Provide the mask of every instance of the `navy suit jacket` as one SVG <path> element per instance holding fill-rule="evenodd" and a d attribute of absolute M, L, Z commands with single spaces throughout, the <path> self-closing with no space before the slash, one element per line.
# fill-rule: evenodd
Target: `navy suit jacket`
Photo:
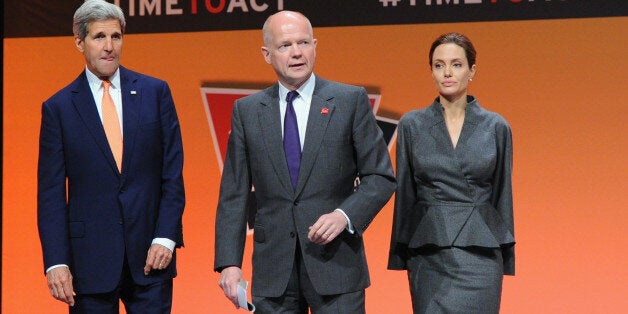
<path fill-rule="evenodd" d="M 168 83 L 120 67 L 120 74 L 123 111 L 123 149 L 122 172 L 118 170 L 108 143 L 85 72 L 81 73 L 78 78 L 43 103 L 38 170 L 38 224 L 45 269 L 53 265 L 68 264 L 72 273 L 76 293 L 100 293 L 112 291 L 120 281 L 125 254 L 135 283 L 145 285 L 176 276 L 176 258 L 166 270 L 151 272 L 147 277 L 143 273 L 147 253 L 153 239 L 159 236 L 176 242 L 178 247 L 183 246 L 182 229 L 182 217 L 185 199 L 182 175 L 183 155 L 180 127 Z"/>
<path fill-rule="evenodd" d="M 307 126 L 296 190 L 292 187 L 282 142 L 278 84 L 236 101 L 233 109 L 231 130 L 222 178 L 216 223 L 215 271 L 231 265 L 241 266 L 245 243 L 246 221 L 246 207 L 251 186 L 255 187 L 257 210 L 254 228 L 252 294 L 256 296 L 277 297 L 284 293 L 294 264 L 297 241 L 310 279 L 316 292 L 321 295 L 331 295 L 357 291 L 366 288 L 370 282 L 362 235 L 377 214 L 390 198 L 396 185 L 387 147 L 371 109 L 366 91 L 362 88 L 330 81 L 316 77 Z M 308 227 L 314 224 L 321 215 L 331 212 L 340 207 L 351 220 L 356 234 L 344 231 L 328 244 L 318 245 L 308 240 Z M 360 186 L 354 187 L 356 177 L 360 177 Z"/>

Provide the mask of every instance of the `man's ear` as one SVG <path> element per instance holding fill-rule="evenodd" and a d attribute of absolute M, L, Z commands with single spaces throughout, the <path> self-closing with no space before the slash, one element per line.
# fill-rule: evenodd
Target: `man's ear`
<path fill-rule="evenodd" d="M 74 39 L 75 44 L 77 48 L 80 52 L 84 52 L 84 42 L 79 36 L 75 36 Z"/>
<path fill-rule="evenodd" d="M 261 52 L 265 60 L 268 64 L 271 64 L 270 53 L 270 52 L 267 47 L 261 47 Z"/>

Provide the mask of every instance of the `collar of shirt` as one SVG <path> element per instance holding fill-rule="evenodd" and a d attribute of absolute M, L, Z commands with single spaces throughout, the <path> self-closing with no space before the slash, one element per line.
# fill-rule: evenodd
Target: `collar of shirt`
<path fill-rule="evenodd" d="M 102 84 L 102 80 L 86 68 L 85 71 L 88 82 L 93 93 L 95 95 L 100 92 L 102 98 L 102 90 L 103 92 Z M 109 79 L 111 83 L 110 90 L 121 90 L 120 80 L 119 67 L 115 72 Z M 100 103 L 101 99 L 100 97 L 96 103 Z"/>
<path fill-rule="evenodd" d="M 293 104 L 297 120 L 301 149 L 303 149 L 305 141 L 306 130 L 313 92 L 315 87 L 315 76 L 313 73 L 310 77 L 297 91 L 300 96 L 293 100 Z M 279 99 L 282 130 L 282 138 L 283 136 L 283 128 L 286 109 L 287 105 L 286 96 L 290 91 L 279 82 Z"/>
<path fill-rule="evenodd" d="M 315 85 L 315 75 L 312 73 L 309 79 L 297 89 L 299 96 L 303 101 L 309 105 L 311 102 L 312 97 Z M 280 103 L 284 108 L 287 103 L 285 98 L 290 91 L 279 82 L 279 93 Z"/>

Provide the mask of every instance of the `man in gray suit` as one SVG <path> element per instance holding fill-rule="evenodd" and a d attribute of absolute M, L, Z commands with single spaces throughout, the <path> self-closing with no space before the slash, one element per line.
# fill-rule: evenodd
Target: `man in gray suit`
<path fill-rule="evenodd" d="M 263 26 L 264 46 L 261 50 L 266 62 L 273 66 L 279 82 L 260 92 L 236 101 L 232 112 L 232 126 L 222 178 L 216 221 L 215 270 L 221 272 L 220 285 L 226 296 L 237 306 L 237 283 L 242 280 L 241 267 L 246 235 L 247 205 L 250 190 L 254 186 L 257 204 L 254 228 L 252 295 L 258 313 L 319 313 L 364 313 L 364 290 L 370 283 L 362 236 L 367 227 L 391 196 L 396 186 L 387 147 L 374 117 L 364 88 L 328 81 L 313 74 L 317 43 L 309 20 L 299 12 L 281 11 L 269 17 Z"/>

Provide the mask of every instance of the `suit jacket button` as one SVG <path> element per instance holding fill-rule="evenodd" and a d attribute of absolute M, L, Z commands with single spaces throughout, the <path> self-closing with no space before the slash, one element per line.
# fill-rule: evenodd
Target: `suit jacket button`
<path fill-rule="evenodd" d="M 121 225 L 123 225 L 123 220 L 121 219 L 117 222 Z"/>
<path fill-rule="evenodd" d="M 294 201 L 293 205 L 296 206 L 300 205 L 299 204 L 299 202 L 298 201 Z"/>
<path fill-rule="evenodd" d="M 297 235 L 293 232 L 290 232 L 290 237 L 293 238 Z"/>

